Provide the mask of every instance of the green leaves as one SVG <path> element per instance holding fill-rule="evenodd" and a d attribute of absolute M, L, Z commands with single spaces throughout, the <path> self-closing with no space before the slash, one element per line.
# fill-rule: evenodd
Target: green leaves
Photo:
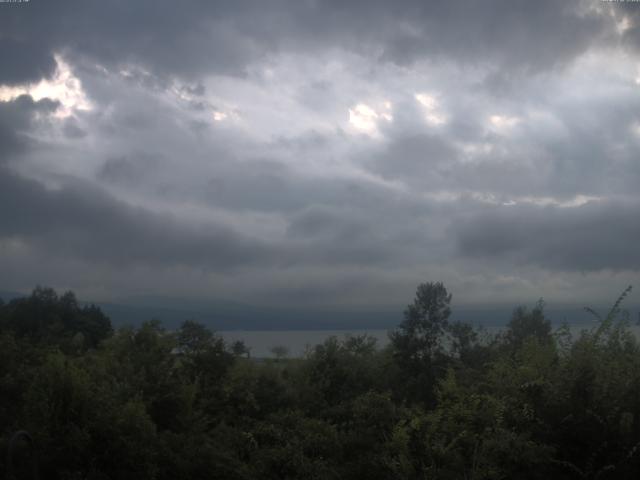
<path fill-rule="evenodd" d="M 451 296 L 441 283 L 421 284 L 388 348 L 379 350 L 374 339 L 366 336 L 331 338 L 309 350 L 305 358 L 247 359 L 244 345 L 228 346 L 220 336 L 191 320 L 172 333 L 153 321 L 107 333 L 97 311 L 78 306 L 75 296 L 38 288 L 26 301 L 0 305 L 0 419 L 4 434 L 26 427 L 39 447 L 42 478 L 77 479 L 333 479 L 460 479 L 635 478 L 640 467 L 640 346 L 621 309 L 628 288 L 596 327 L 573 338 L 566 328 L 553 333 L 541 302 L 532 309 L 517 307 L 504 333 L 490 339 L 468 324 L 449 322 Z"/>
<path fill-rule="evenodd" d="M 93 305 L 80 307 L 75 296 L 71 291 L 59 296 L 50 288 L 37 287 L 29 297 L 15 299 L 0 308 L 3 311 L 0 315 L 2 327 L 13 332 L 19 338 L 26 338 L 33 342 L 49 345 L 54 345 L 67 353 L 81 353 L 88 349 L 97 347 L 99 343 L 109 337 L 113 332 L 109 318 L 97 307 Z"/>

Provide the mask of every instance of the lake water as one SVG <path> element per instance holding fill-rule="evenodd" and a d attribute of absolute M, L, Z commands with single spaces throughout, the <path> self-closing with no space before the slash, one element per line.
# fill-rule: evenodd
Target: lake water
<path fill-rule="evenodd" d="M 367 334 L 377 339 L 377 347 L 384 347 L 388 342 L 388 330 L 298 330 L 276 331 L 225 331 L 217 332 L 228 342 L 240 340 L 244 341 L 245 345 L 250 348 L 251 356 L 256 358 L 267 357 L 273 357 L 271 349 L 276 346 L 283 346 L 288 349 L 290 357 L 299 357 L 305 354 L 306 349 L 322 343 L 331 336 L 342 338 L 348 335 L 360 335 Z"/>
<path fill-rule="evenodd" d="M 335 336 L 341 339 L 349 335 L 353 336 L 366 334 L 377 339 L 377 344 L 379 348 L 386 346 L 389 342 L 388 334 L 389 330 L 370 329 L 368 330 L 293 330 L 271 331 L 223 331 L 217 332 L 228 342 L 239 340 L 244 341 L 245 345 L 250 348 L 251 356 L 255 358 L 264 358 L 273 357 L 272 348 L 278 346 L 287 347 L 289 357 L 302 357 L 307 349 L 322 343 L 331 336 Z M 581 330 L 594 328 L 596 323 L 589 324 L 577 324 L 569 326 L 574 336 L 578 335 Z M 484 331 L 491 335 L 500 331 L 505 327 L 485 327 Z M 640 339 L 640 327 L 632 325 L 631 329 Z M 559 326 L 554 325 L 554 329 Z"/>

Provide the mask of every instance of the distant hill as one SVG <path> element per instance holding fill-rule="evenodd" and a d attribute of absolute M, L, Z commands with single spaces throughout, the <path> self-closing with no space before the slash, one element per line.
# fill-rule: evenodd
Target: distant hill
<path fill-rule="evenodd" d="M 174 328 L 187 319 L 197 320 L 216 330 L 325 330 L 392 329 L 402 321 L 404 307 L 379 309 L 355 308 L 311 308 L 293 307 L 289 308 L 263 307 L 231 302 L 215 302 L 197 301 L 191 302 L 179 299 L 145 297 L 130 299 L 127 304 L 98 304 L 112 319 L 115 325 L 130 323 L 135 324 L 154 318 L 161 320 L 169 328 Z M 459 320 L 489 327 L 502 326 L 508 322 L 516 305 L 472 306 L 454 307 L 453 305 L 451 321 Z M 545 312 L 555 326 L 565 322 L 576 325 L 587 325 L 595 323 L 595 318 L 584 310 L 583 305 L 548 305 Z M 627 306 L 632 322 L 638 319 L 640 308 L 636 306 Z M 610 306 L 592 306 L 604 316 Z"/>
<path fill-rule="evenodd" d="M 27 295 L 25 295 L 25 294 L 13 291 L 6 291 L 0 290 L 0 299 L 1 299 L 6 302 L 11 300 L 15 298 L 19 298 Z"/>
<path fill-rule="evenodd" d="M 96 303 L 111 319 L 115 326 L 136 325 L 151 319 L 158 319 L 168 328 L 176 328 L 184 321 L 189 319 L 198 321 L 215 330 L 331 330 L 392 329 L 402 321 L 404 306 L 388 307 L 382 309 L 368 308 L 344 308 L 264 307 L 222 300 L 197 300 L 160 296 L 137 296 L 123 298 L 113 302 L 100 302 Z M 453 304 L 451 319 L 489 327 L 502 326 L 508 322 L 516 305 L 460 306 Z M 586 312 L 582 305 L 556 305 L 548 304 L 545 312 L 555 326 L 565 322 L 576 325 L 588 325 L 595 322 L 594 317 Z M 633 324 L 640 319 L 640 306 L 625 306 Z M 0 291 L 0 296 L 5 302 L 26 295 L 15 291 Z M 594 309 L 605 315 L 609 306 L 591 305 Z"/>
<path fill-rule="evenodd" d="M 380 329 L 391 328 L 399 323 L 402 317 L 402 310 L 389 309 L 381 310 L 282 308 L 270 307 L 262 307 L 230 302 L 211 302 L 158 299 L 146 298 L 142 300 L 138 298 L 126 303 L 98 303 L 105 313 L 110 316 L 114 324 L 135 324 L 154 318 L 160 320 L 169 328 L 174 328 L 187 319 L 193 319 L 203 323 L 215 330 L 311 330 L 334 329 Z"/>

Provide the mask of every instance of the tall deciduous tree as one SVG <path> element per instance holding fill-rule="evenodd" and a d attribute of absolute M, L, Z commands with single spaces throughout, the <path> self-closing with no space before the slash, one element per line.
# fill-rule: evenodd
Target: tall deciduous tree
<path fill-rule="evenodd" d="M 552 341 L 551 332 L 551 324 L 544 314 L 544 303 L 542 299 L 537 302 L 537 304 L 530 312 L 526 307 L 522 306 L 516 308 L 508 325 L 505 335 L 507 341 L 509 345 L 516 349 L 520 348 L 527 338 L 534 337 L 539 343 L 549 343 Z"/>
<path fill-rule="evenodd" d="M 449 326 L 448 320 L 451 313 L 450 304 L 452 296 L 441 282 L 429 282 L 420 284 L 417 288 L 415 299 L 407 308 L 404 313 L 404 319 L 396 330 L 390 334 L 394 357 L 404 374 L 408 376 L 403 382 L 410 398 L 423 401 L 429 404 L 434 400 L 433 391 L 437 375 L 437 361 L 442 353 L 442 341 Z"/>

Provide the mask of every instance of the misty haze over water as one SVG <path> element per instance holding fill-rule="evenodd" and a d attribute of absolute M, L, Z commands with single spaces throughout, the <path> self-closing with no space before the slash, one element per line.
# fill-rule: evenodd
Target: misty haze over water
<path fill-rule="evenodd" d="M 380 348 L 386 347 L 389 343 L 389 330 L 371 329 L 364 329 L 360 330 L 287 330 L 247 331 L 239 330 L 218 332 L 226 340 L 230 342 L 241 340 L 249 347 L 252 358 L 272 358 L 277 355 L 272 351 L 274 347 L 286 347 L 286 357 L 293 358 L 302 357 L 314 347 L 322 343 L 332 336 L 341 339 L 348 337 L 367 335 L 376 339 L 376 345 Z M 575 324 L 570 325 L 571 334 L 576 338 L 582 330 L 591 330 L 597 325 L 593 323 Z M 504 332 L 505 326 L 490 326 L 482 330 L 488 335 Z M 635 324 L 630 327 L 636 337 L 640 338 L 640 326 Z"/>

